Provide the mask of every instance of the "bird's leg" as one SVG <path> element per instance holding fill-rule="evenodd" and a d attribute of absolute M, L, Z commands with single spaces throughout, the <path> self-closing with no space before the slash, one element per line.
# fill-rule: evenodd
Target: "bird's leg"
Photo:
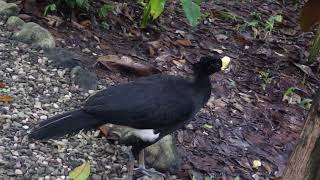
<path fill-rule="evenodd" d="M 128 165 L 128 180 L 133 180 L 134 163 L 135 160 L 133 155 L 131 151 L 128 152 L 129 159 L 127 167 Z"/>
<path fill-rule="evenodd" d="M 139 152 L 139 156 L 138 159 L 139 157 L 138 164 L 139 162 L 139 167 L 146 169 L 145 168 L 144 152 L 144 149 L 143 149 Z"/>
<path fill-rule="evenodd" d="M 164 177 L 165 179 L 166 175 L 157 171 L 153 169 L 146 169 L 145 166 L 144 153 L 144 149 L 143 149 L 139 152 L 138 163 L 139 163 L 138 168 L 135 168 L 134 170 L 142 173 L 143 174 L 148 175 L 146 176 L 152 177 L 152 173 L 153 174 Z"/>

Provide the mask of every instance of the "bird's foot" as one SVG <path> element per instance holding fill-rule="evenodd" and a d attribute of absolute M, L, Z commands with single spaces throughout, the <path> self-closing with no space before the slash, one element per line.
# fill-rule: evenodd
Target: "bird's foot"
<path fill-rule="evenodd" d="M 139 172 L 150 177 L 153 177 L 154 175 L 159 176 L 165 178 L 166 176 L 166 175 L 153 169 L 146 169 L 146 168 L 142 166 L 138 166 L 140 167 L 134 169 L 135 172 Z"/>

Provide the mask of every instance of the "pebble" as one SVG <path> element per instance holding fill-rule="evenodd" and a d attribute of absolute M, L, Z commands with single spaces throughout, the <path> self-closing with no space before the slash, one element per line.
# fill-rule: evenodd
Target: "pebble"
<path fill-rule="evenodd" d="M 23 173 L 20 169 L 16 169 L 15 172 L 16 175 L 22 175 Z"/>
<path fill-rule="evenodd" d="M 42 120 L 46 120 L 47 118 L 47 116 L 45 115 L 41 115 L 40 118 Z"/>
<path fill-rule="evenodd" d="M 30 143 L 32 144 L 29 144 L 29 148 L 31 149 L 35 149 L 36 147 L 34 143 Z"/>
<path fill-rule="evenodd" d="M 124 172 L 121 172 L 119 166 L 114 167 L 111 157 L 122 166 L 127 158 L 121 149 L 109 144 L 104 140 L 97 138 L 92 138 L 95 133 L 88 133 L 83 135 L 81 139 L 76 136 L 68 136 L 69 140 L 59 139 L 42 142 L 35 142 L 29 138 L 30 129 L 34 127 L 37 123 L 63 111 L 70 110 L 81 105 L 86 97 L 83 90 L 73 87 L 69 69 L 64 69 L 53 64 L 53 60 L 45 57 L 28 45 L 8 39 L 4 27 L 0 27 L 0 35 L 1 39 L 0 48 L 0 73 L 1 81 L 7 84 L 8 88 L 2 89 L 9 95 L 14 97 L 14 102 L 6 104 L 0 104 L 0 177 L 7 176 L 11 176 L 15 179 L 66 179 L 65 175 L 79 165 L 79 161 L 87 159 L 92 159 L 92 173 L 99 179 L 111 171 L 111 177 L 123 177 Z M 106 152 L 103 150 L 111 147 L 115 150 Z M 109 167 L 108 172 L 104 171 L 104 164 Z M 88 48 L 83 51 L 93 53 Z M 88 96 L 96 91 L 88 91 Z M 60 144 L 55 144 L 54 141 L 60 141 Z M 99 89 L 104 87 L 100 84 Z"/>

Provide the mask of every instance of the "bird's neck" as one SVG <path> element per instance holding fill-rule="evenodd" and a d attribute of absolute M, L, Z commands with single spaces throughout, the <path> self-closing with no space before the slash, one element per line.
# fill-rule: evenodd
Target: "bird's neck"
<path fill-rule="evenodd" d="M 196 75 L 194 81 L 194 86 L 193 86 L 196 93 L 196 94 L 200 97 L 196 98 L 201 100 L 201 102 L 198 102 L 202 105 L 201 106 L 207 102 L 210 97 L 211 93 L 211 85 L 210 80 L 208 75 Z"/>

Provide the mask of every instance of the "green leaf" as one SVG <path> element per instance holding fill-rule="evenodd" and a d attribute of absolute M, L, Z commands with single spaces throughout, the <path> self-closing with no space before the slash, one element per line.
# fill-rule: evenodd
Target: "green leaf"
<path fill-rule="evenodd" d="M 164 9 L 166 0 L 150 0 L 149 2 L 151 6 L 150 5 L 151 10 L 150 8 L 150 14 L 152 15 L 153 19 L 154 20 L 158 18 L 160 16 Z"/>
<path fill-rule="evenodd" d="M 47 16 L 49 12 L 57 11 L 56 10 L 56 4 L 50 4 L 45 7 L 44 14 L 42 15 Z"/>
<path fill-rule="evenodd" d="M 64 0 L 67 6 L 71 8 L 75 8 L 76 4 L 76 1 L 74 0 Z"/>
<path fill-rule="evenodd" d="M 299 106 L 305 109 L 310 109 L 312 104 L 312 99 L 306 98 L 304 98 L 299 104 Z"/>
<path fill-rule="evenodd" d="M 106 4 L 104 5 L 98 9 L 98 15 L 101 17 L 106 17 L 107 14 L 112 11 L 113 8 L 112 5 Z"/>
<path fill-rule="evenodd" d="M 209 176 L 205 176 L 204 179 L 205 180 L 211 180 L 213 179 Z"/>
<path fill-rule="evenodd" d="M 288 88 L 284 94 L 284 96 L 290 96 L 294 93 L 295 89 L 294 87 L 289 87 L 291 88 Z"/>
<path fill-rule="evenodd" d="M 270 18 L 266 21 L 265 26 L 265 27 L 268 31 L 272 31 L 272 30 L 274 27 L 275 22 L 280 23 L 281 23 L 283 19 L 282 15 L 277 15 L 273 16 L 269 17 Z"/>
<path fill-rule="evenodd" d="M 208 124 L 204 124 L 203 127 L 208 129 L 212 129 L 213 127 L 213 126 Z"/>
<path fill-rule="evenodd" d="M 191 1 L 193 0 L 181 0 L 182 6 L 183 9 L 186 16 L 188 20 L 191 25 L 192 26 L 196 26 L 199 22 L 199 20 L 202 14 L 201 15 L 200 7 L 199 5 L 193 2 Z"/>
<path fill-rule="evenodd" d="M 318 31 L 313 42 L 312 46 L 309 51 L 311 52 L 309 52 L 310 54 L 308 60 L 309 62 L 313 63 L 316 59 L 320 52 L 320 28 L 318 28 Z"/>
<path fill-rule="evenodd" d="M 234 180 L 241 180 L 239 176 L 236 176 Z"/>
<path fill-rule="evenodd" d="M 151 10 L 151 6 L 150 1 L 149 2 L 144 8 L 143 17 L 141 23 L 141 28 L 145 28 L 149 17 L 150 15 Z"/>
<path fill-rule="evenodd" d="M 84 162 L 83 164 L 77 167 L 69 173 L 69 177 L 74 180 L 87 180 L 90 174 L 90 163 L 88 162 Z"/>
<path fill-rule="evenodd" d="M 76 5 L 79 7 L 83 7 L 85 2 L 85 0 L 76 0 Z"/>
<path fill-rule="evenodd" d="M 281 23 L 283 20 L 283 16 L 281 15 L 276 15 L 275 17 L 274 15 L 274 20 L 279 23 Z"/>

